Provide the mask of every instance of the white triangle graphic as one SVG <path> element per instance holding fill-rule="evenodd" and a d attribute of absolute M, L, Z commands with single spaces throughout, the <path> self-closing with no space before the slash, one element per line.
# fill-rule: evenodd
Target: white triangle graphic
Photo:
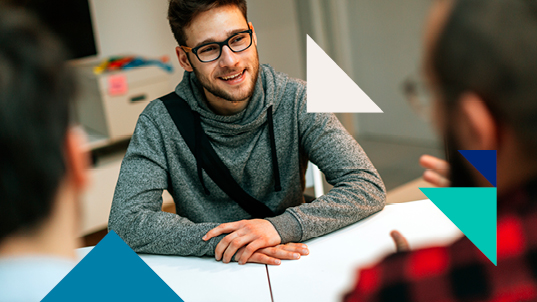
<path fill-rule="evenodd" d="M 381 113 L 383 112 L 358 86 L 315 42 L 308 34 L 307 36 L 307 112 L 355 113 Z"/>

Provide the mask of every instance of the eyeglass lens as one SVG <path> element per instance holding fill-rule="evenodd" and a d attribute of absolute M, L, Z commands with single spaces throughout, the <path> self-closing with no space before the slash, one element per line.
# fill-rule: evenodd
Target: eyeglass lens
<path fill-rule="evenodd" d="M 250 46 L 251 42 L 251 34 L 247 33 L 240 33 L 236 35 L 231 37 L 228 41 L 228 45 L 232 51 L 237 52 L 243 51 Z M 220 56 L 221 50 L 221 46 L 215 43 L 213 44 L 209 44 L 202 47 L 197 50 L 198 58 L 202 61 L 210 61 L 214 60 Z"/>

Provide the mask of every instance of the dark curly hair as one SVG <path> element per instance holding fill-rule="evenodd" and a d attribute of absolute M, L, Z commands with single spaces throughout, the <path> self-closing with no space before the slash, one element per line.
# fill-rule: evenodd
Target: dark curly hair
<path fill-rule="evenodd" d="M 188 27 L 196 16 L 201 13 L 220 6 L 234 5 L 239 8 L 239 9 L 247 21 L 247 5 L 245 0 L 170 0 L 169 3 L 168 14 L 168 18 L 170 26 L 175 38 L 179 45 L 185 45 L 186 39 L 184 28 Z"/>

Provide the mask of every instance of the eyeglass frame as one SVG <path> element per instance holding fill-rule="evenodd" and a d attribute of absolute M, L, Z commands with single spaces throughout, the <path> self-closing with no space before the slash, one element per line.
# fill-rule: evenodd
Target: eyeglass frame
<path fill-rule="evenodd" d="M 197 46 L 193 48 L 186 46 L 179 45 L 186 53 L 190 52 L 194 53 L 199 61 L 203 63 L 207 63 L 212 62 L 217 60 L 221 57 L 222 53 L 222 50 L 224 46 L 228 46 L 228 47 L 232 52 L 237 53 L 244 51 L 251 47 L 253 43 L 253 35 L 252 37 L 253 31 L 251 27 L 247 30 L 235 33 L 229 37 L 224 41 L 220 42 L 210 42 Z M 215 44 L 219 45 L 219 49 L 220 51 L 218 56 L 214 59 L 208 61 L 204 61 L 200 59 L 198 54 L 197 52 L 200 48 L 211 44 Z M 231 39 L 238 35 L 244 33 L 249 33 L 250 39 L 250 44 L 245 48 L 239 51 L 235 51 L 230 47 L 229 42 Z"/>

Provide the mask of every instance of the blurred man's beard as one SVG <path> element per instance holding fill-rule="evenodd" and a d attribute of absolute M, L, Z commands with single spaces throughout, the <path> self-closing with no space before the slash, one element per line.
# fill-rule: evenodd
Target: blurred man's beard
<path fill-rule="evenodd" d="M 200 82 L 203 87 L 209 92 L 215 96 L 223 99 L 229 101 L 235 102 L 246 101 L 252 96 L 257 82 L 259 70 L 259 63 L 257 50 L 256 48 L 255 60 L 252 65 L 247 67 L 246 71 L 247 71 L 246 75 L 250 78 L 251 87 L 247 87 L 244 91 L 240 91 L 237 93 L 230 93 L 224 89 L 215 85 L 215 80 L 211 81 L 204 75 L 200 73 L 197 69 L 193 67 L 194 74 Z"/>
<path fill-rule="evenodd" d="M 445 140 L 448 159 L 450 166 L 450 173 L 449 178 L 451 183 L 451 187 L 477 187 L 479 186 L 473 178 L 470 165 L 464 157 L 457 150 L 462 150 L 454 134 L 452 129 L 450 127 L 447 131 Z"/>

